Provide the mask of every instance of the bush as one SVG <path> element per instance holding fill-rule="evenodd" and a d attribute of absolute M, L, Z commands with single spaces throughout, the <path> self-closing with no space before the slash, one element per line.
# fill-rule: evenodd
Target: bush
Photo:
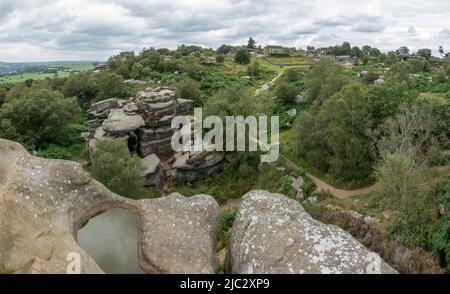
<path fill-rule="evenodd" d="M 186 78 L 181 81 L 178 85 L 177 89 L 177 93 L 180 98 L 189 99 L 193 100 L 194 102 L 194 106 L 198 106 L 202 105 L 201 92 L 199 83 L 190 78 Z"/>
<path fill-rule="evenodd" d="M 294 102 L 297 95 L 298 94 L 296 89 L 295 86 L 289 84 L 285 82 L 280 82 L 277 87 L 276 90 L 276 95 L 279 100 L 286 104 L 292 103 Z"/>
<path fill-rule="evenodd" d="M 241 47 L 243 48 L 238 49 L 235 56 L 235 62 L 239 64 L 249 64 L 250 62 L 250 53 L 249 53 L 247 48 Z"/>
<path fill-rule="evenodd" d="M 436 178 L 429 169 L 423 166 L 417 166 L 412 159 L 405 155 L 399 154 L 388 154 L 383 161 L 377 168 L 377 175 L 379 184 L 379 188 L 376 194 L 382 206 L 391 210 L 395 211 L 396 215 L 390 226 L 390 234 L 392 239 L 400 238 L 405 246 L 410 247 L 425 247 L 427 244 L 428 235 L 437 217 L 437 213 L 436 209 L 437 205 L 434 193 L 437 186 Z"/>
<path fill-rule="evenodd" d="M 144 168 L 140 158 L 136 156 L 130 156 L 126 142 L 117 140 L 111 141 L 101 141 L 97 142 L 93 157 L 92 173 L 95 178 L 101 182 L 112 191 L 123 196 L 135 199 L 147 197 L 149 194 L 144 187 L 145 180 L 142 174 Z"/>
<path fill-rule="evenodd" d="M 45 158 L 55 159 L 70 160 L 74 159 L 75 157 L 81 153 L 83 149 L 83 145 L 82 144 L 78 144 L 67 147 L 63 147 L 52 144 L 45 149 L 40 150 L 37 152 L 37 156 Z"/>
<path fill-rule="evenodd" d="M 247 73 L 251 76 L 258 76 L 260 72 L 259 62 L 258 61 L 254 61 L 253 63 L 248 65 L 247 68 Z"/>
<path fill-rule="evenodd" d="M 225 59 L 226 58 L 222 55 L 217 55 L 216 58 L 216 62 L 220 63 L 224 63 Z"/>

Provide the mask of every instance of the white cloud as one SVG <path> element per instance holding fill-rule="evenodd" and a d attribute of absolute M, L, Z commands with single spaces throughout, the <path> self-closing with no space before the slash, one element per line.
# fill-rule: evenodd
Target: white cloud
<path fill-rule="evenodd" d="M 450 7 L 446 1 L 430 0 L 426 2 L 417 0 L 338 1 L 334 0 L 312 1 L 278 0 L 192 0 L 188 1 L 146 0 L 0 0 L 0 61 L 72 60 L 79 59 L 102 60 L 115 53 L 125 50 L 138 50 L 149 46 L 173 48 L 182 43 L 201 45 L 209 47 L 217 47 L 223 43 L 242 44 L 252 35 L 261 45 L 278 43 L 287 46 L 305 47 L 309 45 L 318 46 L 333 45 L 347 40 L 353 45 L 361 46 L 365 44 L 376 46 L 383 50 L 393 50 L 404 44 L 414 50 L 425 47 L 435 50 L 441 45 L 450 50 Z"/>

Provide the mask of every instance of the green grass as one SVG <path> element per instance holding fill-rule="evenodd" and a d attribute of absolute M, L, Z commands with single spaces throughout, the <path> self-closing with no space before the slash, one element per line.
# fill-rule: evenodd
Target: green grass
<path fill-rule="evenodd" d="M 48 78 L 53 78 L 56 76 L 61 77 L 65 77 L 69 76 L 73 72 L 77 72 L 86 71 L 92 69 L 93 65 L 89 63 L 84 64 L 64 64 L 64 67 L 67 67 L 67 69 L 61 70 L 56 74 L 54 73 L 33 73 L 13 74 L 0 77 L 0 84 L 5 83 L 15 84 L 16 83 L 20 83 L 30 79 L 35 80 L 42 80 Z"/>
<path fill-rule="evenodd" d="M 5 267 L 6 266 L 0 265 L 0 274 L 12 274 L 14 271 Z"/>

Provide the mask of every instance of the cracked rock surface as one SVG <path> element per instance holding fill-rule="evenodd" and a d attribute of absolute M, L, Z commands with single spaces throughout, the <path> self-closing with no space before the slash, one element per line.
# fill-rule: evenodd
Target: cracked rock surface
<path fill-rule="evenodd" d="M 394 269 L 378 257 L 375 253 L 371 252 L 349 234 L 337 226 L 324 224 L 312 218 L 298 202 L 283 195 L 255 189 L 244 196 L 232 230 L 227 261 L 227 272 L 243 274 L 315 274 L 348 273 L 352 274 L 361 273 L 397 273 Z"/>

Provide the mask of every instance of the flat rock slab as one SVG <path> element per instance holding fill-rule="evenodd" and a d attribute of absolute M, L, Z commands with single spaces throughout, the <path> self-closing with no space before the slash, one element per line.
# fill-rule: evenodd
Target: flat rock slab
<path fill-rule="evenodd" d="M 396 271 L 385 262 L 375 253 L 371 252 L 348 233 L 336 226 L 324 224 L 312 218 L 297 201 L 280 194 L 275 194 L 265 191 L 251 191 L 244 196 L 233 226 L 229 249 L 229 257 L 227 267 L 228 272 L 240 274 L 314 274 L 348 273 L 352 274 L 361 273 L 396 273 Z"/>
<path fill-rule="evenodd" d="M 133 131 L 141 127 L 145 126 L 144 120 L 141 116 L 137 115 L 127 115 L 123 109 L 112 109 L 110 113 L 108 118 L 103 123 L 103 128 L 105 132 L 111 135 L 122 135 L 126 134 L 131 131 Z"/>

